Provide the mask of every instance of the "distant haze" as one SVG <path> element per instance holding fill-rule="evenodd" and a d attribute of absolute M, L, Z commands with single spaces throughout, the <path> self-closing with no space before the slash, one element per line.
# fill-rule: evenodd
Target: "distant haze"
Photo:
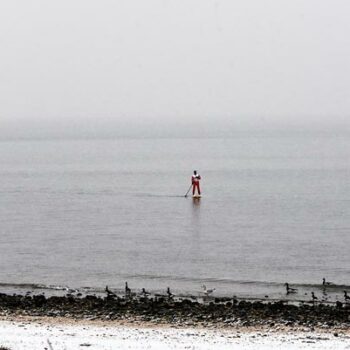
<path fill-rule="evenodd" d="M 0 2 L 0 139 L 46 135 L 54 137 L 95 136 L 107 136 L 131 134 L 130 130 L 141 127 L 142 132 L 169 135 L 172 129 L 181 128 L 209 134 L 214 126 L 220 130 L 226 128 L 295 127 L 320 128 L 332 125 L 340 129 L 349 128 L 350 104 L 350 0 L 244 0 L 237 1 L 231 0 L 62 0 L 58 1 L 36 0 L 14 0 Z"/>

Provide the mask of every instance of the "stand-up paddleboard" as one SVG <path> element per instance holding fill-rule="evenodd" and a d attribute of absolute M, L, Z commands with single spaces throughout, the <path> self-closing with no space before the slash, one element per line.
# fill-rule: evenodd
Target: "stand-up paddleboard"
<path fill-rule="evenodd" d="M 193 199 L 197 199 L 201 198 L 201 195 L 193 195 L 192 197 Z"/>

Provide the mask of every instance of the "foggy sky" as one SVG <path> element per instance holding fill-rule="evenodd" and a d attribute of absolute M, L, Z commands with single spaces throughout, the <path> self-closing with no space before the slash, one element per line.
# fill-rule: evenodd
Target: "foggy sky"
<path fill-rule="evenodd" d="M 48 128 L 69 123 L 78 129 L 83 123 L 89 129 L 115 123 L 123 126 L 165 124 L 172 125 L 230 123 L 239 125 L 262 124 L 304 123 L 323 125 L 330 123 L 347 124 L 350 116 L 350 0 L 322 0 L 146 0 L 12 0 L 0 2 L 0 112 L 1 132 L 15 132 L 21 128 L 25 131 L 29 125 Z"/>

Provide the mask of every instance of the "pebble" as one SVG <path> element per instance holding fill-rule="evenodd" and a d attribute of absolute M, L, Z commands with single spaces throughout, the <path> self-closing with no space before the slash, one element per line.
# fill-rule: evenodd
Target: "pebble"
<path fill-rule="evenodd" d="M 124 320 L 129 323 L 146 321 L 158 324 L 168 324 L 192 327 L 198 325 L 210 328 L 215 328 L 219 326 L 234 327 L 242 326 L 246 327 L 259 326 L 273 327 L 276 331 L 288 327 L 292 328 L 296 326 L 307 331 L 314 331 L 316 326 L 318 328 L 350 327 L 350 307 L 344 307 L 340 308 L 335 305 L 311 305 L 303 304 L 299 306 L 286 304 L 281 301 L 274 302 L 250 301 L 228 302 L 229 298 L 217 298 L 216 302 L 200 303 L 191 299 L 171 300 L 160 298 L 156 300 L 135 297 L 127 300 L 123 298 L 107 298 L 88 295 L 84 297 L 66 296 L 56 296 L 48 297 L 41 295 L 14 295 L 0 294 L 0 307 L 1 313 L 4 317 L 25 315 L 36 316 L 64 317 L 74 319 L 97 320 Z"/>

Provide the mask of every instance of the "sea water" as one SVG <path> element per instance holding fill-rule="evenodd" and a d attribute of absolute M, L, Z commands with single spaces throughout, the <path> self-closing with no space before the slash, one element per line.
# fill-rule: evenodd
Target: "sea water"
<path fill-rule="evenodd" d="M 27 284 L 50 286 L 88 287 L 94 290 L 103 290 L 104 286 L 121 290 L 126 280 L 132 289 L 138 290 L 144 287 L 152 291 L 163 291 L 169 286 L 177 293 L 200 294 L 203 284 L 216 289 L 217 295 L 236 295 L 244 297 L 280 297 L 285 295 L 284 283 L 288 282 L 302 289 L 320 291 L 323 276 L 340 287 L 334 290 L 334 298 L 341 298 L 342 290 L 350 285 L 350 141 L 348 137 L 332 134 L 295 134 L 245 135 L 227 138 L 194 139 L 164 138 L 145 139 L 8 141 L 0 143 L 0 252 L 0 284 L 4 290 L 10 286 L 28 288 Z M 190 179 L 194 168 L 201 174 L 202 199 L 196 200 L 184 196 L 190 185 Z"/>

